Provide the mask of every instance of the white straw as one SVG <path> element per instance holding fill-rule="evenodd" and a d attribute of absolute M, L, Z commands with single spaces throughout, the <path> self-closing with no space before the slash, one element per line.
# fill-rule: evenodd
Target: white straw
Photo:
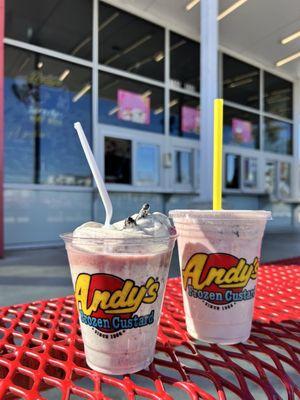
<path fill-rule="evenodd" d="M 83 149 L 86 157 L 94 178 L 106 212 L 105 226 L 109 226 L 112 218 L 113 210 L 112 204 L 104 183 L 104 181 L 98 168 L 97 164 L 83 130 L 82 126 L 80 122 L 77 122 L 73 125 L 77 132 Z"/>

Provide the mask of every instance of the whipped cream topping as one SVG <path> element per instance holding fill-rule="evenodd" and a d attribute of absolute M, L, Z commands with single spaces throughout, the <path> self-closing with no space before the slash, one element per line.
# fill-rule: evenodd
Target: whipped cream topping
<path fill-rule="evenodd" d="M 73 238 L 89 238 L 96 239 L 109 238 L 113 239 L 122 238 L 161 237 L 169 237 L 177 233 L 175 230 L 167 216 L 159 212 L 149 213 L 149 207 L 144 210 L 144 205 L 142 209 L 139 213 L 133 215 L 125 220 L 122 220 L 113 224 L 108 227 L 103 225 L 103 224 L 91 221 L 85 223 L 74 230 L 73 234 Z"/>

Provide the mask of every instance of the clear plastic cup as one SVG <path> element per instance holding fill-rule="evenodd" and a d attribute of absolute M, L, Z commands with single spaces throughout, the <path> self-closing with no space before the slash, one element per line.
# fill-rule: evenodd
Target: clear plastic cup
<path fill-rule="evenodd" d="M 153 360 L 158 327 L 170 262 L 176 236 L 155 238 L 151 237 L 117 239 L 113 238 L 94 239 L 90 238 L 77 238 L 70 234 L 60 235 L 65 242 L 68 256 L 79 316 L 87 363 L 92 369 L 105 373 L 118 375 L 136 372 L 148 366 Z"/>
<path fill-rule="evenodd" d="M 246 341 L 250 335 L 253 313 L 257 273 L 259 262 L 262 242 L 266 221 L 271 218 L 271 213 L 267 211 L 236 211 L 172 210 L 169 215 L 173 219 L 178 235 L 179 258 L 181 270 L 184 305 L 187 329 L 192 337 L 208 342 L 223 344 L 232 344 Z"/>

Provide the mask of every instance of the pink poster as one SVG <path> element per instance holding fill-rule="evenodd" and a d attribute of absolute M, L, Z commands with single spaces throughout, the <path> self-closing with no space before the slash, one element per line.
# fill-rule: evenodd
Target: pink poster
<path fill-rule="evenodd" d="M 236 142 L 241 143 L 249 143 L 253 142 L 252 130 L 252 126 L 251 122 L 243 120 L 237 118 L 233 118 L 232 121 L 232 128 L 233 136 Z"/>
<path fill-rule="evenodd" d="M 185 106 L 184 105 L 181 109 L 181 131 L 187 133 L 195 133 L 199 134 L 200 132 L 200 109 L 191 107 Z"/>
<path fill-rule="evenodd" d="M 125 121 L 130 121 L 135 123 L 144 124 L 150 124 L 150 96 L 145 96 L 131 92 L 125 90 L 119 89 L 117 94 L 118 108 L 118 118 Z"/>

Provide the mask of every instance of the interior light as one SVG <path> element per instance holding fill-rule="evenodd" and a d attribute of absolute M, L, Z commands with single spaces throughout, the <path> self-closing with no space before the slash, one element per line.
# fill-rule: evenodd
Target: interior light
<path fill-rule="evenodd" d="M 86 84 L 73 98 L 72 100 L 74 103 L 78 101 L 81 97 L 91 89 L 91 84 Z"/>
<path fill-rule="evenodd" d="M 248 0 L 239 0 L 237 1 L 218 15 L 217 20 L 219 21 L 221 20 L 234 11 L 246 2 Z"/>
<path fill-rule="evenodd" d="M 250 78 L 246 78 L 248 79 L 239 80 L 230 84 L 229 87 L 230 88 L 235 88 L 241 86 L 243 86 L 252 82 L 254 80 Z"/>
<path fill-rule="evenodd" d="M 111 116 L 113 115 L 119 111 L 119 107 L 117 106 L 115 107 L 109 111 L 108 115 Z"/>
<path fill-rule="evenodd" d="M 37 63 L 37 68 L 40 69 L 43 67 L 44 63 L 41 61 Z"/>
<path fill-rule="evenodd" d="M 152 93 L 152 91 L 150 90 L 148 90 L 146 91 L 142 94 L 143 99 L 144 98 L 149 97 Z"/>
<path fill-rule="evenodd" d="M 61 80 L 61 82 L 65 80 L 66 78 L 70 73 L 70 69 L 65 69 L 59 77 L 60 78 L 58 78 L 60 82 Z"/>
<path fill-rule="evenodd" d="M 162 107 L 158 107 L 158 108 L 154 110 L 154 115 L 157 115 L 163 112 L 164 110 L 164 108 Z"/>
<path fill-rule="evenodd" d="M 159 62 L 164 59 L 164 53 L 161 51 L 159 52 L 154 55 L 154 60 L 157 62 Z"/>
<path fill-rule="evenodd" d="M 113 56 L 104 63 L 106 65 L 107 65 L 121 57 L 123 55 L 127 54 L 133 50 L 140 46 L 150 39 L 151 39 L 152 35 L 147 35 L 136 42 L 129 46 L 121 52 L 118 53 Z"/>
<path fill-rule="evenodd" d="M 281 40 L 282 45 L 283 44 L 286 44 L 300 37 L 300 31 L 298 31 L 288 36 Z"/>
<path fill-rule="evenodd" d="M 170 108 L 176 105 L 177 103 L 178 105 L 178 99 L 175 99 L 171 101 L 170 100 L 169 107 Z"/>
<path fill-rule="evenodd" d="M 278 67 L 279 67 L 288 63 L 295 60 L 296 59 L 300 57 L 300 52 L 296 52 L 298 53 L 295 53 L 287 57 L 277 61 L 275 65 Z"/>
<path fill-rule="evenodd" d="M 186 10 L 189 11 L 201 1 L 199 0 L 191 0 L 186 6 Z"/>

